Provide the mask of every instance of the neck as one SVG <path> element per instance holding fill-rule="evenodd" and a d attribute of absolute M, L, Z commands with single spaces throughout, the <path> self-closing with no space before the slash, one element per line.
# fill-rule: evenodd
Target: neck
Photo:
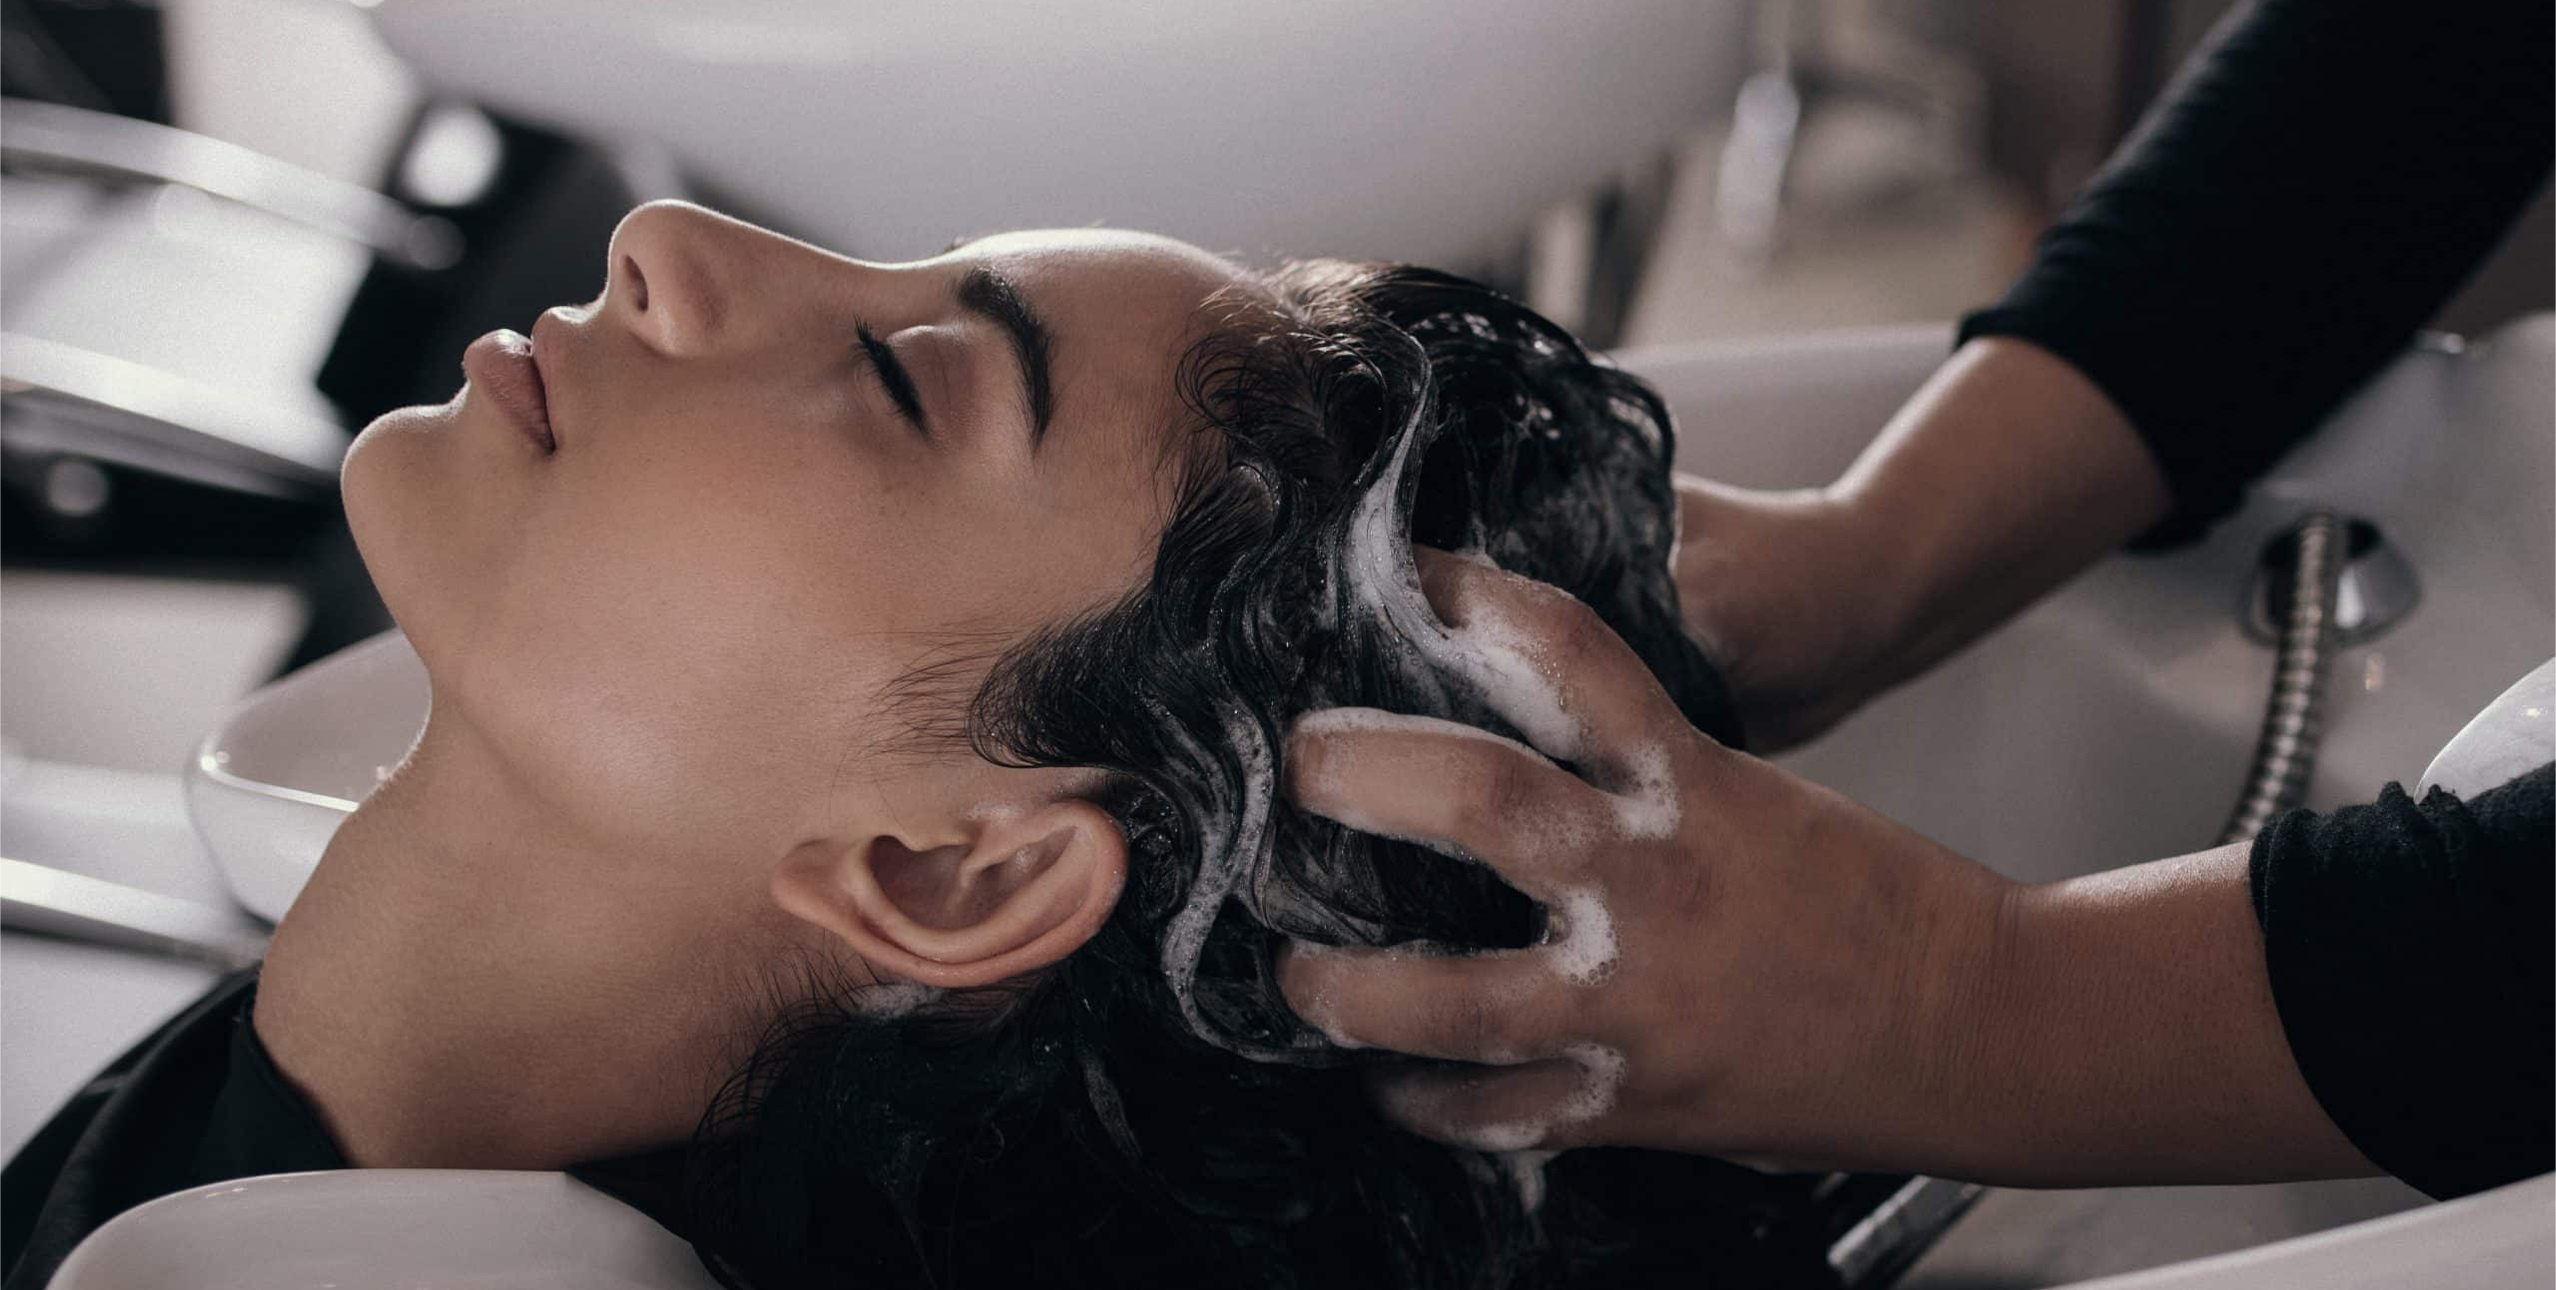
<path fill-rule="evenodd" d="M 344 823 L 274 937 L 260 980 L 253 1024 L 280 1070 L 309 1100 L 355 1167 L 553 1168 L 682 1142 L 755 1036 L 764 993 L 754 973 L 795 921 L 773 908 L 753 857 L 635 855 L 566 834 L 485 749 L 433 720 L 412 757 Z"/>

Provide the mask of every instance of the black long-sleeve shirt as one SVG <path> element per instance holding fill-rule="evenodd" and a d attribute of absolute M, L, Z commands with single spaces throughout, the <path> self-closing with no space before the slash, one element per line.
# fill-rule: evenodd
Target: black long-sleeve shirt
<path fill-rule="evenodd" d="M 2551 965 L 2550 928 L 2556 917 L 2556 766 L 2545 766 L 2464 801 L 2436 787 L 2419 804 L 2392 783 L 2374 804 L 2344 807 L 2327 815 L 2295 810 L 2258 835 L 2251 857 L 2251 896 L 2264 933 L 2272 994 L 2301 1073 L 2326 1113 L 2370 1161 L 2436 1198 L 2462 1195 L 2556 1169 L 2556 965 Z"/>
<path fill-rule="evenodd" d="M 1960 337 L 2017 336 L 2070 362 L 2125 412 L 2169 483 L 2174 511 L 2133 546 L 2187 543 L 2240 502 L 2244 488 L 2399 351 L 2485 257 L 2550 171 L 2556 78 L 2556 7 L 2545 0 L 2468 0 L 2416 9 L 2368 0 L 2262 0 L 2230 15 L 2104 170 L 2038 244 L 2035 262 L 1997 305 L 1965 318 Z M 2297 811 L 2257 838 L 2249 868 L 2276 1003 L 2301 1071 L 2326 1112 L 2369 1159 L 2436 1197 L 2464 1194 L 2555 1168 L 2551 1018 L 2550 771 L 2543 769 L 2466 803 L 2435 792 L 2418 805 L 2392 784 L 2376 803 L 2320 816 Z"/>
<path fill-rule="evenodd" d="M 2159 104 L 2040 242 L 2033 263 L 1997 305 L 1964 318 L 1961 337 L 2020 336 L 2070 362 L 2122 409 L 2165 473 L 2176 509 L 2137 545 L 2162 546 L 2190 539 L 2235 506 L 2247 485 L 2406 345 L 2482 261 L 2550 173 L 2556 7 L 2543 0 L 2461 0 L 2418 8 L 2375 0 L 2262 0 L 2234 12 L 2172 82 Z"/>

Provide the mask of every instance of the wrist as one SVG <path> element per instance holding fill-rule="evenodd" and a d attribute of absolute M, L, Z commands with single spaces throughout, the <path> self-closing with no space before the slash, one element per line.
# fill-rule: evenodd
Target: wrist
<path fill-rule="evenodd" d="M 1898 1003 L 1899 1026 L 1891 1036 L 1891 1050 L 1875 1068 L 1888 1072 L 1891 1088 L 1877 1091 L 1876 1105 L 1889 1108 L 1890 1119 L 1880 1140 L 1891 1144 L 1890 1157 L 1868 1166 L 1967 1176 L 1954 1166 L 1975 1155 L 1983 1107 L 1982 1074 L 2007 1058 L 2000 1048 L 2017 1005 L 2019 943 L 2034 906 L 2036 889 L 1956 856 L 1944 872 L 1931 927 L 1924 928 L 1903 966 L 1907 983 Z"/>
<path fill-rule="evenodd" d="M 2060 897 L 2054 884 L 2005 883 L 1945 990 L 1943 1007 L 1924 1021 L 1927 1033 L 1916 1041 L 1922 1067 L 1914 1083 L 1922 1100 L 1922 1168 L 1927 1171 L 1979 1180 L 2012 1178 L 2020 1143 L 2045 1116 L 2037 1101 L 2057 1091 L 2050 1046 L 2061 1041 L 2052 1031 L 2047 1004 L 2066 993 L 2040 977 L 2049 971 Z"/>
<path fill-rule="evenodd" d="M 1871 522 L 1847 500 L 1826 489 L 1755 491 L 1682 475 L 1674 477 L 1682 534 L 1673 572 L 1689 632 L 1733 687 L 1753 747 L 1781 749 L 1816 734 L 1861 704 L 1873 689 L 1872 675 L 1896 628 L 1898 590 L 1876 566 Z"/>
<path fill-rule="evenodd" d="M 2016 1186 L 2072 1186 L 2271 1181 L 2368 1173 L 2372 1170 L 2326 1117 L 2299 1075 L 2269 989 L 2245 880 L 2245 844 L 2038 885 L 2009 885 L 1990 936 L 1978 949 L 1971 976 L 1944 1014 L 1930 1021 L 1942 1062 L 1927 1092 L 1930 1127 L 1920 1170 Z"/>
<path fill-rule="evenodd" d="M 1839 679 L 1841 688 L 1852 692 L 1859 704 L 1914 674 L 1915 669 L 1902 665 L 1928 616 L 1929 606 L 1942 600 L 1942 560 L 1928 553 L 1941 544 L 1928 539 L 1929 527 L 1940 527 L 1944 516 L 1897 505 L 1894 497 L 1856 488 L 1842 480 L 1817 490 L 1817 511 L 1832 585 L 1840 589 L 1832 606 L 1849 641 Z"/>
<path fill-rule="evenodd" d="M 1976 1101 L 1973 1088 L 1987 1025 L 2003 1008 L 2012 918 L 2024 891 L 2018 884 L 1933 844 L 1920 842 L 1928 854 L 1899 851 L 1871 871 L 1833 939 L 1835 968 L 1853 983 L 1853 1006 L 1814 1009 L 1804 1031 L 1778 1050 L 1798 1054 L 1798 1064 L 1772 1063 L 1761 1053 L 1759 1077 L 1780 1069 L 1760 1121 L 1744 1125 L 1748 1154 L 1783 1163 L 1787 1170 L 1907 1171 L 1961 1175 L 1943 1166 L 1966 1157 L 1968 1130 L 1958 1121 Z"/>
<path fill-rule="evenodd" d="M 1876 694 L 1916 675 L 1976 633 L 1976 584 L 1996 561 L 1982 522 L 2000 506 L 1993 479 L 1984 476 L 1918 479 L 1910 453 L 1880 470 L 1860 465 L 1819 491 L 1838 545 L 1852 552 L 1849 562 L 1861 584 L 1862 681 Z"/>

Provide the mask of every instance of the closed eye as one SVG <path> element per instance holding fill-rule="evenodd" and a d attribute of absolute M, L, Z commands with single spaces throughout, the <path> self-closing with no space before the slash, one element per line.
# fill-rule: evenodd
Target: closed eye
<path fill-rule="evenodd" d="M 902 416 L 927 440 L 932 437 L 910 373 L 888 345 L 873 334 L 866 323 L 856 323 L 856 339 L 869 367 Z"/>

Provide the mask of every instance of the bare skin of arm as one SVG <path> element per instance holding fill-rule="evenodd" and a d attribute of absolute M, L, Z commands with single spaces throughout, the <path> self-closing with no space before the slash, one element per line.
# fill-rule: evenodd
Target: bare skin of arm
<path fill-rule="evenodd" d="M 1337 1038 L 1432 1060 L 1384 1068 L 1379 1089 L 1387 1112 L 1422 1135 L 1492 1150 L 1628 1144 L 1808 1167 L 1908 1170 L 2013 1185 L 2267 1181 L 2377 1173 L 2318 1107 L 2292 1060 L 2270 993 L 2240 848 L 2226 848 L 2044 886 L 2018 885 L 1839 796 L 1694 732 L 1633 653 L 1577 600 L 1494 569 L 1422 552 L 1423 591 L 1451 627 L 1495 615 L 1542 644 L 1541 666 L 1582 728 L 1571 775 L 1540 750 L 1418 718 L 1304 719 L 1289 739 L 1284 780 L 1291 798 L 1311 811 L 1476 858 L 1557 913 L 1555 933 L 1538 948 L 1454 958 L 1409 950 L 1293 949 L 1281 958 L 1280 983 L 1299 1013 Z"/>
<path fill-rule="evenodd" d="M 2248 844 L 2241 844 L 2010 891 L 2002 936 L 1992 952 L 1980 997 L 1963 1011 L 1978 1033 L 1967 1059 L 1945 1073 L 1953 1121 L 1997 1125 L 1977 1160 L 1965 1159 L 1960 1142 L 1942 1142 L 1935 1153 L 1943 1171 L 2042 1186 L 2255 1181 L 2374 1175 L 2381 1172 L 2346 1139 L 2310 1093 L 2293 1057 L 2269 987 L 2261 935 L 2248 895 Z"/>
<path fill-rule="evenodd" d="M 2153 459 L 2124 416 L 2074 367 L 2025 341 L 1995 337 L 1966 344 L 1905 404 L 1852 466 L 1826 489 L 1770 492 L 1734 488 L 1687 476 L 1678 477 L 1682 535 L 1675 574 L 1690 629 L 1731 682 L 1753 748 L 1775 752 L 1817 736 L 1872 697 L 1931 668 L 2166 515 L 2171 499 Z"/>

